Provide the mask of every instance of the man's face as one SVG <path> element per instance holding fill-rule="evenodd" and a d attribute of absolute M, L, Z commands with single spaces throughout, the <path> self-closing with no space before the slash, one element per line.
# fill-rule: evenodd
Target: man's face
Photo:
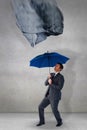
<path fill-rule="evenodd" d="M 54 68 L 55 72 L 60 72 L 61 71 L 60 64 L 56 64 Z"/>

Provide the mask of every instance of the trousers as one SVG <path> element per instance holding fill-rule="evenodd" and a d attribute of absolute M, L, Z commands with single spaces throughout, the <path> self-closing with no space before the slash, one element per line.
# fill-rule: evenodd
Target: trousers
<path fill-rule="evenodd" d="M 60 111 L 59 113 L 58 108 L 59 100 L 61 99 L 54 100 L 50 100 L 48 97 L 44 97 L 44 98 L 41 103 L 40 103 L 38 108 L 39 114 L 40 123 L 45 123 L 44 112 L 44 110 L 50 103 L 52 111 L 56 119 L 57 123 L 61 122 L 62 120 L 62 119 L 60 115 Z"/>

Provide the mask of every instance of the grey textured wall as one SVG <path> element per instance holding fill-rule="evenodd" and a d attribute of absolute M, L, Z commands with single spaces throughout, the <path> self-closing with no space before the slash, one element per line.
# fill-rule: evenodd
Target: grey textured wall
<path fill-rule="evenodd" d="M 29 60 L 35 56 L 36 55 L 46 52 L 47 50 L 52 51 L 56 51 L 69 57 L 70 57 L 70 61 L 65 65 L 64 64 L 65 69 L 61 72 L 64 74 L 65 78 L 65 83 L 64 87 L 62 91 L 62 100 L 61 100 L 59 108 L 61 112 L 87 112 L 87 68 L 86 70 L 87 58 L 87 14 L 86 16 L 87 8 L 87 1 L 85 0 L 57 0 L 59 6 L 63 12 L 64 16 L 64 24 L 65 26 L 63 35 L 52 37 L 53 36 L 50 37 L 46 40 L 32 48 L 26 39 L 16 25 L 16 21 L 14 13 L 13 13 L 10 0 L 0 0 L 0 112 L 37 112 L 39 103 L 43 97 L 45 92 L 47 88 L 44 85 L 44 81 L 46 78 L 48 74 L 48 69 L 41 69 L 29 67 Z M 49 106 L 47 110 L 47 111 L 51 111 Z"/>

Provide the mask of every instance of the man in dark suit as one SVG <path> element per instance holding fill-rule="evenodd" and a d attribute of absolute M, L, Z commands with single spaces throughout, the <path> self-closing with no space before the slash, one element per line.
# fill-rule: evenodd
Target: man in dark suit
<path fill-rule="evenodd" d="M 50 74 L 45 82 L 45 85 L 48 85 L 48 88 L 44 98 L 40 104 L 38 108 L 39 110 L 39 118 L 40 120 L 38 124 L 37 125 L 37 126 L 41 126 L 41 125 L 45 124 L 44 114 L 44 110 L 50 103 L 52 111 L 56 119 L 57 123 L 56 127 L 57 126 L 61 126 L 62 124 L 62 119 L 58 110 L 58 105 L 61 98 L 61 89 L 63 88 L 64 82 L 64 78 L 62 74 L 60 74 L 60 72 L 63 68 L 63 65 L 61 63 L 57 63 L 54 68 L 55 73 L 52 73 Z"/>

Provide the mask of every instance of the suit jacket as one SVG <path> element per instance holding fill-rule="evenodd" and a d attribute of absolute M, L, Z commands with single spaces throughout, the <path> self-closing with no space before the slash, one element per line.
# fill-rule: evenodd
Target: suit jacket
<path fill-rule="evenodd" d="M 48 88 L 45 95 L 47 98 L 47 95 L 49 99 L 52 100 L 60 100 L 61 98 L 61 91 L 63 87 L 64 83 L 64 76 L 63 75 L 59 73 L 55 76 L 54 77 L 55 73 L 51 73 L 52 84 L 50 85 L 49 86 L 48 80 L 48 78 L 45 82 L 46 87 L 48 84 Z"/>

